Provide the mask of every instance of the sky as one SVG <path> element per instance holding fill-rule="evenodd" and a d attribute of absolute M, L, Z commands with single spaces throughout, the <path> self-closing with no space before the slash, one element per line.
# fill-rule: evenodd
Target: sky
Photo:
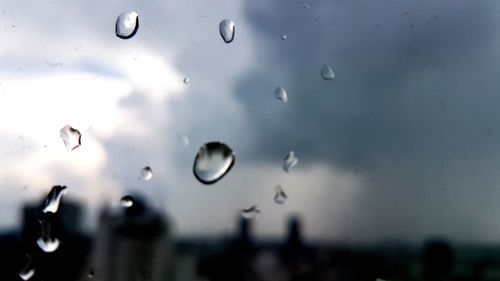
<path fill-rule="evenodd" d="M 47 0 L 30 2 L 12 1 L 2 4 L 0 22 L 0 121 L 0 227 L 7 229 L 18 226 L 22 205 L 43 198 L 54 184 L 68 185 L 67 199 L 80 201 L 86 209 L 86 225 L 93 230 L 99 210 L 107 206 L 118 209 L 121 196 L 137 193 L 174 221 L 177 235 L 220 235 L 234 231 L 240 210 L 256 205 L 262 212 L 254 219 L 255 231 L 260 236 L 284 235 L 287 218 L 297 214 L 302 220 L 307 239 L 361 243 L 390 239 L 418 241 L 437 236 L 468 242 L 494 242 L 500 240 L 499 201 L 500 136 L 499 89 L 500 36 L 498 15 L 500 4 L 493 1 L 394 1 L 298 0 L 142 1 L 78 1 Z M 221 180 L 210 187 L 197 181 L 192 172 L 193 160 L 201 144 L 218 140 L 230 146 L 236 155 L 235 167 Z M 124 11 L 137 11 L 140 24 L 137 35 L 125 41 L 114 35 L 116 17 Z M 68 153 L 58 133 L 67 123 L 82 132 L 82 146 Z M 227 45 L 219 35 L 218 26 L 221 20 L 232 19 L 236 27 L 235 40 Z M 296 168 L 287 174 L 282 170 L 283 159 L 292 149 L 300 160 Z M 284 205 L 273 203 L 275 185 L 281 185 L 289 198 Z M 337 76 L 332 81 L 323 80 L 319 72 L 324 63 L 330 65 Z M 288 102 L 280 103 L 272 94 L 279 85 L 288 91 Z M 142 168 L 150 165 L 155 176 L 149 181 L 138 180 Z M 190 138 L 187 148 L 178 141 L 179 134 Z"/>

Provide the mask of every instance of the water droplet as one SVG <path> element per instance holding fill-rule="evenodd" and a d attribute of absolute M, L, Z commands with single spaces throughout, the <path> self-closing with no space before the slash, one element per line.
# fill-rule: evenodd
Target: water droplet
<path fill-rule="evenodd" d="M 304 6 L 305 9 L 310 9 L 310 8 L 309 4 L 305 3 Z"/>
<path fill-rule="evenodd" d="M 261 211 L 256 207 L 258 206 L 254 205 L 250 207 L 241 211 L 241 216 L 246 219 L 250 219 L 256 217 Z"/>
<path fill-rule="evenodd" d="M 279 185 L 278 184 L 275 188 L 274 202 L 278 204 L 284 204 L 287 199 L 288 198 L 282 187 Z"/>
<path fill-rule="evenodd" d="M 287 40 L 287 36 L 288 35 L 284 34 L 281 36 L 281 40 Z"/>
<path fill-rule="evenodd" d="M 226 20 L 221 21 L 219 25 L 219 28 L 220 34 L 222 37 L 225 43 L 230 43 L 234 40 L 235 30 L 235 26 L 234 22 L 228 19 L 224 19 Z"/>
<path fill-rule="evenodd" d="M 28 257 L 28 261 L 27 262 L 21 270 L 20 269 L 19 275 L 21 279 L 26 281 L 27 280 L 31 279 L 34 275 L 35 273 L 35 268 L 32 259 Z"/>
<path fill-rule="evenodd" d="M 55 213 L 58 211 L 59 207 L 62 197 L 67 191 L 67 187 L 65 186 L 54 186 L 48 194 L 45 200 L 43 209 L 42 210 L 43 213 Z"/>
<path fill-rule="evenodd" d="M 133 37 L 136 33 L 139 27 L 139 20 L 138 15 L 137 13 L 133 11 L 128 11 L 130 12 L 124 12 L 119 15 L 116 21 L 115 30 L 115 32 L 116 36 L 122 39 L 128 39 Z"/>
<path fill-rule="evenodd" d="M 274 94 L 275 98 L 282 102 L 282 103 L 286 103 L 288 99 L 288 96 L 286 90 L 280 86 L 279 86 L 275 89 Z"/>
<path fill-rule="evenodd" d="M 122 207 L 127 208 L 131 207 L 134 204 L 133 200 L 134 201 L 133 197 L 129 195 L 128 195 L 121 197 L 120 203 Z"/>
<path fill-rule="evenodd" d="M 94 276 L 94 270 L 92 269 L 91 268 L 87 274 L 88 279 L 92 279 Z"/>
<path fill-rule="evenodd" d="M 77 148 L 81 145 L 81 136 L 80 131 L 68 125 L 65 125 L 60 131 L 60 136 L 62 139 L 68 151 L 71 151 Z"/>
<path fill-rule="evenodd" d="M 186 76 L 183 80 L 184 85 L 185 84 L 189 84 L 190 83 L 190 79 L 187 77 Z"/>
<path fill-rule="evenodd" d="M 40 249 L 42 249 L 44 252 L 49 253 L 56 251 L 59 248 L 60 242 L 58 239 L 45 239 L 42 237 L 40 237 L 36 242 Z"/>
<path fill-rule="evenodd" d="M 329 65 L 325 64 L 324 64 L 321 69 L 321 75 L 324 80 L 331 80 L 335 78 L 335 75 L 333 71 Z"/>
<path fill-rule="evenodd" d="M 226 144 L 219 142 L 210 142 L 201 146 L 195 158 L 193 168 L 193 172 L 196 178 L 201 182 L 205 184 L 212 184 L 218 181 L 230 171 L 235 161 L 235 157 L 232 150 Z"/>
<path fill-rule="evenodd" d="M 177 135 L 177 140 L 179 144 L 183 147 L 185 147 L 189 146 L 189 138 L 187 136 L 180 134 Z"/>
<path fill-rule="evenodd" d="M 143 168 L 140 173 L 141 177 L 139 178 L 145 181 L 149 181 L 153 176 L 153 172 L 151 168 L 152 167 L 147 166 Z"/>
<path fill-rule="evenodd" d="M 288 173 L 289 172 L 298 164 L 298 159 L 295 155 L 294 151 L 290 151 L 286 157 L 285 158 L 283 164 L 283 170 Z"/>

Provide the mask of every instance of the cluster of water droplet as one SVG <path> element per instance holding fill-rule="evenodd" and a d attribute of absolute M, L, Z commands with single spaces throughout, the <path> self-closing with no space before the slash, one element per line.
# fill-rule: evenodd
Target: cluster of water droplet
<path fill-rule="evenodd" d="M 40 207 L 36 212 L 36 216 L 40 225 L 40 235 L 36 242 L 39 249 L 45 253 L 51 253 L 55 251 L 59 248 L 61 241 L 57 238 L 52 226 L 54 222 L 58 217 L 58 213 L 63 195 L 67 192 L 67 187 L 58 185 L 59 186 L 53 186 Z M 32 258 L 28 256 L 24 267 L 19 271 L 19 277 L 23 280 L 29 280 L 34 276 L 36 271 L 34 266 L 35 262 Z"/>
<path fill-rule="evenodd" d="M 37 244 L 42 251 L 48 253 L 56 251 L 59 247 L 60 243 L 59 239 L 56 238 L 52 228 L 52 224 L 57 217 L 57 215 L 63 195 L 67 192 L 67 187 L 58 185 L 59 186 L 54 186 L 48 194 L 41 209 L 41 213 L 38 213 L 38 218 L 41 228 L 41 236 L 37 239 Z"/>
<path fill-rule="evenodd" d="M 231 169 L 235 162 L 235 156 L 231 148 L 222 142 L 207 142 L 200 147 L 194 160 L 193 169 L 193 173 L 196 179 L 200 182 L 207 185 L 216 183 L 224 177 Z M 117 18 L 115 26 L 115 35 L 122 39 L 130 39 L 137 33 L 139 26 L 139 14 L 133 11 L 122 12 Z M 57 250 L 60 241 L 50 236 L 50 223 L 45 219 L 41 219 L 42 236 L 37 242 L 38 246 L 45 252 L 51 252 Z M 59 207 L 60 201 L 66 189 L 65 187 L 55 186 L 48 195 L 42 210 L 42 214 L 56 214 Z M 60 135 L 68 151 L 72 151 L 81 145 L 81 136 L 80 131 L 68 125 L 60 129 Z M 219 24 L 219 33 L 226 45 L 234 41 L 235 35 L 235 23 L 229 19 L 224 19 Z M 298 164 L 298 159 L 295 155 L 294 151 L 290 151 L 283 160 L 283 170 L 288 173 Z M 288 198 L 282 187 L 277 184 L 273 199 L 276 204 L 283 204 Z M 335 75 L 330 65 L 324 64 L 320 70 L 321 76 L 324 80 L 333 80 Z M 274 96 L 279 102 L 286 103 L 288 100 L 288 93 L 283 87 L 279 86 L 274 91 Z M 252 218 L 261 212 L 256 205 L 250 207 L 241 211 L 241 215 L 245 218 Z M 148 181 L 153 177 L 153 171 L 150 166 L 146 166 L 140 172 L 139 180 Z M 127 195 L 122 197 L 120 203 L 123 208 L 131 208 L 134 204 L 134 200 L 131 196 Z M 186 147 L 189 145 L 189 139 L 184 135 L 178 134 L 177 139 L 181 146 Z M 187 84 L 191 83 L 189 77 L 185 77 L 182 83 Z M 285 41 L 288 38 L 286 34 L 282 34 L 280 38 Z M 305 3 L 304 8 L 309 9 L 309 5 Z M 28 276 L 29 270 L 22 276 Z"/>
<path fill-rule="evenodd" d="M 229 173 L 235 162 L 235 156 L 233 150 L 223 142 L 214 141 L 203 144 L 199 149 L 195 157 L 193 167 L 193 174 L 198 181 L 207 185 L 216 183 Z M 66 186 L 53 186 L 47 196 L 37 215 L 40 226 L 40 236 L 35 242 L 44 253 L 51 253 L 57 250 L 61 243 L 53 231 L 52 225 L 57 216 L 62 198 L 67 190 Z M 115 35 L 122 39 L 130 39 L 137 33 L 139 26 L 139 14 L 133 11 L 122 12 L 117 18 L 115 26 Z M 60 129 L 60 136 L 67 150 L 72 151 L 81 146 L 81 132 L 69 125 L 67 125 Z M 226 44 L 233 42 L 235 35 L 235 23 L 229 19 L 223 19 L 219 25 L 220 36 Z M 19 277 L 23 280 L 30 280 L 36 273 L 33 259 L 28 257 L 24 267 L 20 270 Z M 298 164 L 298 159 L 291 150 L 283 160 L 283 170 L 288 173 Z M 242 217 L 248 219 L 254 218 L 262 212 L 255 204 L 248 208 L 242 209 L 240 213 Z M 288 197 L 281 186 L 276 185 L 273 199 L 276 204 L 283 204 L 287 201 Z M 288 92 L 279 85 L 274 91 L 274 97 L 279 101 L 285 104 L 288 100 Z M 335 75 L 330 65 L 324 64 L 321 69 L 321 77 L 325 80 L 333 80 Z M 140 172 L 139 180 L 148 181 L 153 178 L 153 171 L 150 166 L 146 166 Z M 120 205 L 126 209 L 132 208 L 135 204 L 133 196 L 125 195 L 120 199 Z M 187 136 L 179 134 L 177 140 L 181 146 L 186 147 L 190 144 Z M 189 76 L 183 79 L 184 84 L 190 84 Z M 281 40 L 287 40 L 287 34 L 281 34 Z M 91 269 L 87 276 L 91 278 L 95 275 Z M 305 4 L 304 8 L 309 9 L 309 5 Z"/>

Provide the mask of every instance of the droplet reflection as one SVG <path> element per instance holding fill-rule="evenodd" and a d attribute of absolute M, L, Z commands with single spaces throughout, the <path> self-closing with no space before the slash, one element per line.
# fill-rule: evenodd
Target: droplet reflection
<path fill-rule="evenodd" d="M 282 187 L 279 185 L 278 184 L 275 188 L 274 202 L 278 204 L 284 204 L 287 199 L 288 198 Z"/>
<path fill-rule="evenodd" d="M 71 151 L 77 148 L 81 145 L 81 136 L 80 131 L 68 125 L 65 125 L 60 131 L 60 136 L 62 139 L 68 151 Z"/>
<path fill-rule="evenodd" d="M 201 146 L 195 158 L 193 168 L 193 172 L 195 176 L 201 183 L 208 184 L 212 184 L 218 181 L 230 171 L 235 161 L 235 157 L 232 150 L 226 144 L 219 142 L 210 142 Z"/>
<path fill-rule="evenodd" d="M 275 98 L 282 102 L 282 103 L 286 103 L 288 99 L 288 95 L 285 89 L 280 86 L 279 86 L 275 89 L 274 94 Z"/>
<path fill-rule="evenodd" d="M 283 170 L 288 173 L 298 164 L 298 159 L 295 155 L 294 151 L 290 151 L 285 158 L 283 164 Z"/>
<path fill-rule="evenodd" d="M 130 12 L 124 12 L 117 17 L 115 28 L 115 32 L 116 36 L 122 39 L 128 39 L 133 37 L 136 33 L 139 27 L 139 20 L 138 15 L 137 13 L 133 11 L 128 11 Z"/>
<path fill-rule="evenodd" d="M 324 80 L 333 80 L 335 77 L 335 75 L 333 71 L 329 65 L 325 64 L 324 64 L 321 69 L 321 75 Z"/>
<path fill-rule="evenodd" d="M 219 28 L 220 34 L 223 39 L 225 43 L 230 43 L 234 40 L 235 32 L 235 26 L 234 22 L 228 19 L 224 19 L 226 20 L 221 21 L 219 25 Z"/>
<path fill-rule="evenodd" d="M 256 207 L 258 206 L 254 205 L 250 207 L 241 211 L 241 216 L 246 219 L 248 219 L 255 218 L 261 211 Z"/>

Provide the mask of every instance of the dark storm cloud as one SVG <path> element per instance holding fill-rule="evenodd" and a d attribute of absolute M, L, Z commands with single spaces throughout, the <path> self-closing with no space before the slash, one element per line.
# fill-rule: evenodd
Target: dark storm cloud
<path fill-rule="evenodd" d="M 234 92 L 241 101 L 253 126 L 253 132 L 258 140 L 251 152 L 258 150 L 252 157 L 274 161 L 291 149 L 295 150 L 304 166 L 319 161 L 365 174 L 367 179 L 364 190 L 355 197 L 351 212 L 353 218 L 346 218 L 345 225 L 335 227 L 351 237 L 388 236 L 412 238 L 435 234 L 449 235 L 458 239 L 478 239 L 494 237 L 497 224 L 486 216 L 497 210 L 496 169 L 500 166 L 497 130 L 500 126 L 498 109 L 500 82 L 496 76 L 500 71 L 494 37 L 498 23 L 496 19 L 497 3 L 479 1 L 310 1 L 308 10 L 300 2 L 284 1 L 247 1 L 245 12 L 257 37 L 255 66 L 242 76 Z M 272 92 L 279 85 L 287 89 L 290 101 L 283 105 L 273 99 Z M 337 76 L 333 81 L 322 81 L 319 70 L 324 63 L 331 65 Z M 287 34 L 288 40 L 280 41 L 280 34 Z"/>
<path fill-rule="evenodd" d="M 275 157 L 274 152 L 278 151 L 282 154 L 284 144 L 299 150 L 303 156 L 332 160 L 341 165 L 358 165 L 373 158 L 398 156 L 404 150 L 409 150 L 434 138 L 439 139 L 445 131 L 453 133 L 468 125 L 455 117 L 470 115 L 471 111 L 455 109 L 459 106 L 466 106 L 469 99 L 478 100 L 476 87 L 484 73 L 473 69 L 479 66 L 483 48 L 490 42 L 495 27 L 489 7 L 477 3 L 459 2 L 437 5 L 430 2 L 412 1 L 396 5 L 391 1 L 319 1 L 310 3 L 310 10 L 290 1 L 262 2 L 247 3 L 246 13 L 259 35 L 259 60 L 253 68 L 241 78 L 235 92 L 242 101 L 254 123 L 261 140 L 258 146 L 268 150 L 265 154 Z M 273 101 L 272 92 L 277 85 L 282 85 L 289 92 L 289 103 L 282 105 Z M 322 81 L 319 72 L 323 63 L 330 64 L 338 77 L 332 82 Z M 280 42 L 279 37 L 283 33 L 288 34 L 288 40 Z M 485 106 L 492 101 L 491 96 L 483 99 Z M 457 95 L 461 96 L 460 104 L 455 105 Z M 497 82 L 493 80 L 490 85 L 492 90 Z"/>

